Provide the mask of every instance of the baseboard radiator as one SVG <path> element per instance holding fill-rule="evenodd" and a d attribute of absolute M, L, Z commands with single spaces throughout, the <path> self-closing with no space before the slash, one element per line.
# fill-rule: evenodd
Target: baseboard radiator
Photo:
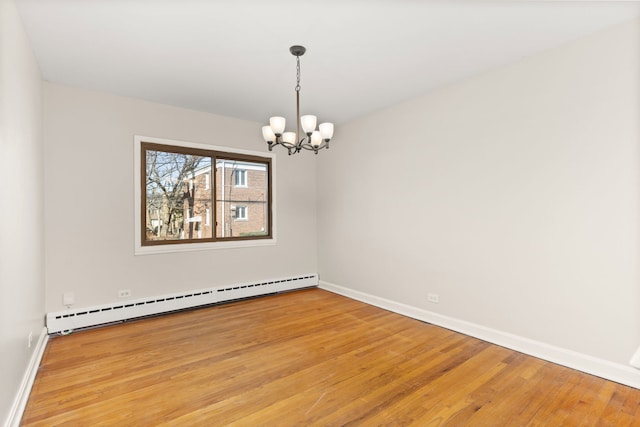
<path fill-rule="evenodd" d="M 216 304 L 235 300 L 311 287 L 318 285 L 318 274 L 313 274 L 218 287 L 126 301 L 111 304 L 51 313 L 46 314 L 46 323 L 49 334 L 63 333 L 79 329 L 91 327 L 192 308 Z"/>

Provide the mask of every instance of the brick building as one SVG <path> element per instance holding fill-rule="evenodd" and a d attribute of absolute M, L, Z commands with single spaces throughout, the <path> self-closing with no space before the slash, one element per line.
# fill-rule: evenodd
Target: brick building
<path fill-rule="evenodd" d="M 212 237 L 214 226 L 217 238 L 251 236 L 268 234 L 268 214 L 267 210 L 268 184 L 268 177 L 266 165 L 258 163 L 220 159 L 216 161 L 215 180 L 212 180 L 210 165 L 194 171 L 192 177 L 185 181 L 184 216 L 184 239 Z M 212 202 L 211 187 L 214 181 L 216 186 L 215 191 L 216 203 Z M 216 225 L 212 215 L 216 205 Z"/>

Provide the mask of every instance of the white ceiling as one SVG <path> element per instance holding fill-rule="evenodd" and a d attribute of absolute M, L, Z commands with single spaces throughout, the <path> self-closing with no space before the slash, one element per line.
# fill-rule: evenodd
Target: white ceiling
<path fill-rule="evenodd" d="M 263 122 L 273 115 L 294 116 L 295 59 L 288 51 L 289 46 L 300 43 L 308 48 L 301 60 L 302 71 L 301 92 L 302 113 L 318 114 L 319 120 L 340 123 L 416 96 L 438 87 L 523 58 L 593 32 L 640 16 L 640 2 L 590 1 L 514 1 L 326 0 L 320 1 L 291 0 L 16 0 L 45 80 L 240 118 Z"/>

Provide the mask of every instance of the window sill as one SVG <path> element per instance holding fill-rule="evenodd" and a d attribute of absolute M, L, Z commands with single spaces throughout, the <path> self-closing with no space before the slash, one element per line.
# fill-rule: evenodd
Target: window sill
<path fill-rule="evenodd" d="M 136 244 L 134 252 L 135 255 L 147 255 L 169 253 L 187 252 L 209 250 L 230 249 L 256 247 L 272 246 L 276 244 L 275 238 L 270 239 L 250 240 L 229 241 L 198 243 L 172 244 L 164 245 L 142 246 Z"/>

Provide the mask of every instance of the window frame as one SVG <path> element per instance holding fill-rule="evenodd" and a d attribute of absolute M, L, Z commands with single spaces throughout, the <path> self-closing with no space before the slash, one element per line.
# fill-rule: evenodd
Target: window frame
<path fill-rule="evenodd" d="M 139 255 L 157 253 L 178 252 L 200 250 L 273 245 L 276 243 L 275 174 L 275 156 L 271 153 L 250 151 L 197 143 L 141 136 L 134 136 L 134 151 L 135 235 L 134 254 Z M 212 161 L 212 170 L 210 174 L 210 184 L 209 189 L 212 194 L 211 218 L 212 238 L 164 240 L 146 240 L 146 153 L 148 149 L 211 157 Z M 217 211 L 215 195 L 217 187 L 215 169 L 216 159 L 262 163 L 267 164 L 267 211 L 268 215 L 267 224 L 269 233 L 263 236 L 216 237 L 216 222 Z"/>
<path fill-rule="evenodd" d="M 247 180 L 247 170 L 245 169 L 238 169 L 235 171 L 234 180 L 234 186 L 240 188 L 246 188 L 248 187 Z M 237 182 L 241 181 L 241 183 Z M 239 178 L 242 177 L 242 179 Z"/>
<path fill-rule="evenodd" d="M 240 206 L 236 205 L 236 213 L 234 219 L 236 221 L 248 221 L 248 207 L 246 206 Z M 242 212 L 245 214 L 241 216 L 240 216 L 238 212 Z"/>

